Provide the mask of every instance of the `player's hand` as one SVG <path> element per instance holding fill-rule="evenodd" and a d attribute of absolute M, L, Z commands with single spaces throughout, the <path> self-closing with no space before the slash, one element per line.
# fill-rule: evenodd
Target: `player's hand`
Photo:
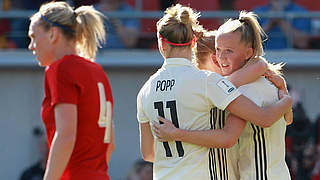
<path fill-rule="evenodd" d="M 154 121 L 153 123 L 153 127 L 152 127 L 154 132 L 157 137 L 158 140 L 162 142 L 169 141 L 174 141 L 174 135 L 177 129 L 172 123 L 172 122 L 168 120 L 161 117 L 158 117 L 159 122 Z M 160 122 L 163 122 L 163 124 L 158 123 Z"/>
<path fill-rule="evenodd" d="M 284 117 L 285 117 L 285 120 L 287 125 L 291 125 L 293 122 L 293 115 L 292 108 L 290 111 L 286 113 Z"/>
<path fill-rule="evenodd" d="M 285 98 L 283 97 L 288 96 L 291 97 L 284 92 L 286 91 L 280 90 L 278 91 L 279 99 Z"/>
<path fill-rule="evenodd" d="M 284 78 L 280 75 L 276 74 L 273 72 L 269 70 L 267 70 L 265 74 L 264 74 L 266 78 L 270 81 L 279 89 L 284 90 L 284 89 L 286 86 L 286 82 Z"/>
<path fill-rule="evenodd" d="M 289 125 L 293 123 L 293 117 L 292 106 L 291 108 L 288 112 L 284 114 L 285 122 L 286 120 L 287 125 Z M 287 95 L 283 90 L 279 90 L 279 98 L 281 99 L 285 97 L 287 97 L 291 98 L 291 96 Z"/>

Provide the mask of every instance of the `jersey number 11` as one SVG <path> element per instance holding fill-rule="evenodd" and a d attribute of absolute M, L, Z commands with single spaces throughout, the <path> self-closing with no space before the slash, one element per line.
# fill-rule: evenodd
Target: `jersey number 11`
<path fill-rule="evenodd" d="M 176 106 L 176 102 L 175 100 L 173 101 L 167 101 L 166 104 L 166 108 L 169 108 L 170 110 L 171 118 L 172 122 L 176 128 L 179 128 Z M 158 115 L 164 118 L 165 118 L 164 111 L 164 103 L 161 101 L 157 102 L 154 102 L 154 108 L 158 110 Z M 176 141 L 176 146 L 178 153 L 179 157 L 183 157 L 184 153 L 184 150 L 181 141 Z M 166 157 L 172 157 L 172 155 L 168 142 L 163 142 L 163 145 L 165 149 L 166 153 Z M 160 121 L 160 124 L 164 123 Z"/>

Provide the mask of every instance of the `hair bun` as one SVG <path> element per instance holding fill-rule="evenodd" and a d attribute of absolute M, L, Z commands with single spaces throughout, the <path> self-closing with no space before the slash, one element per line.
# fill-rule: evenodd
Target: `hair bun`
<path fill-rule="evenodd" d="M 190 22 L 189 17 L 189 12 L 185 9 L 183 9 L 179 12 L 180 20 L 183 24 L 189 24 L 189 20 Z"/>

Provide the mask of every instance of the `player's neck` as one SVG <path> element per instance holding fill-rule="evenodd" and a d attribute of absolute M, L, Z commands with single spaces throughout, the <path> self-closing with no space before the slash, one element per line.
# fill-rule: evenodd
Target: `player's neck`
<path fill-rule="evenodd" d="M 58 60 L 62 58 L 67 55 L 76 55 L 77 53 L 75 46 L 77 45 L 70 43 L 72 42 L 65 42 L 67 43 L 63 43 L 57 44 L 57 46 L 54 51 L 55 56 L 55 60 Z"/>
<path fill-rule="evenodd" d="M 191 61 L 192 59 L 192 52 L 190 51 L 171 51 L 167 56 L 166 58 L 183 58 L 187 59 Z"/>

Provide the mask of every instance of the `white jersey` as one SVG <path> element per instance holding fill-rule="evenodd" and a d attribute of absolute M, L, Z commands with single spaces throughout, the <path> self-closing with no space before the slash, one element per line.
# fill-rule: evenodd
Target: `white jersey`
<path fill-rule="evenodd" d="M 238 161 L 240 176 L 236 179 L 247 180 L 289 180 L 290 176 L 288 168 L 285 161 L 285 139 L 286 123 L 283 117 L 270 127 L 268 128 L 262 128 L 251 123 L 247 122 L 245 127 L 239 139 L 238 143 L 232 150 L 234 158 L 232 160 Z M 239 89 L 243 94 L 254 102 L 259 106 L 263 107 L 278 101 L 278 91 L 276 87 L 263 77 L 260 77 L 257 81 L 240 87 Z"/>
<path fill-rule="evenodd" d="M 207 130 L 211 128 L 211 115 L 210 110 L 215 107 L 223 109 L 231 102 L 240 95 L 240 92 L 227 80 L 218 74 L 206 71 L 199 71 L 189 60 L 181 58 L 170 58 L 165 60 L 163 66 L 148 80 L 140 91 L 137 98 L 137 118 L 140 123 L 149 122 L 152 127 L 152 121 L 158 121 L 157 116 L 162 116 L 172 121 L 175 126 L 182 129 L 193 130 Z M 169 180 L 181 179 L 186 180 L 193 180 L 198 179 L 205 180 L 214 178 L 212 170 L 209 164 L 209 148 L 199 146 L 179 141 L 165 142 L 160 142 L 155 139 L 155 143 L 154 172 L 154 179 Z"/>
<path fill-rule="evenodd" d="M 237 162 L 239 162 L 234 159 L 238 158 L 238 154 L 235 153 L 237 148 L 237 144 L 230 148 L 229 149 L 223 148 L 212 148 L 210 149 L 211 161 L 211 165 L 214 173 L 213 175 L 215 180 L 234 180 L 239 179 L 239 171 Z M 212 115 L 212 128 L 210 129 L 223 129 L 225 125 L 226 119 L 229 113 L 229 112 L 225 110 L 221 110 L 217 108 L 213 108 L 211 111 Z M 233 151 L 230 153 L 228 152 Z"/>

